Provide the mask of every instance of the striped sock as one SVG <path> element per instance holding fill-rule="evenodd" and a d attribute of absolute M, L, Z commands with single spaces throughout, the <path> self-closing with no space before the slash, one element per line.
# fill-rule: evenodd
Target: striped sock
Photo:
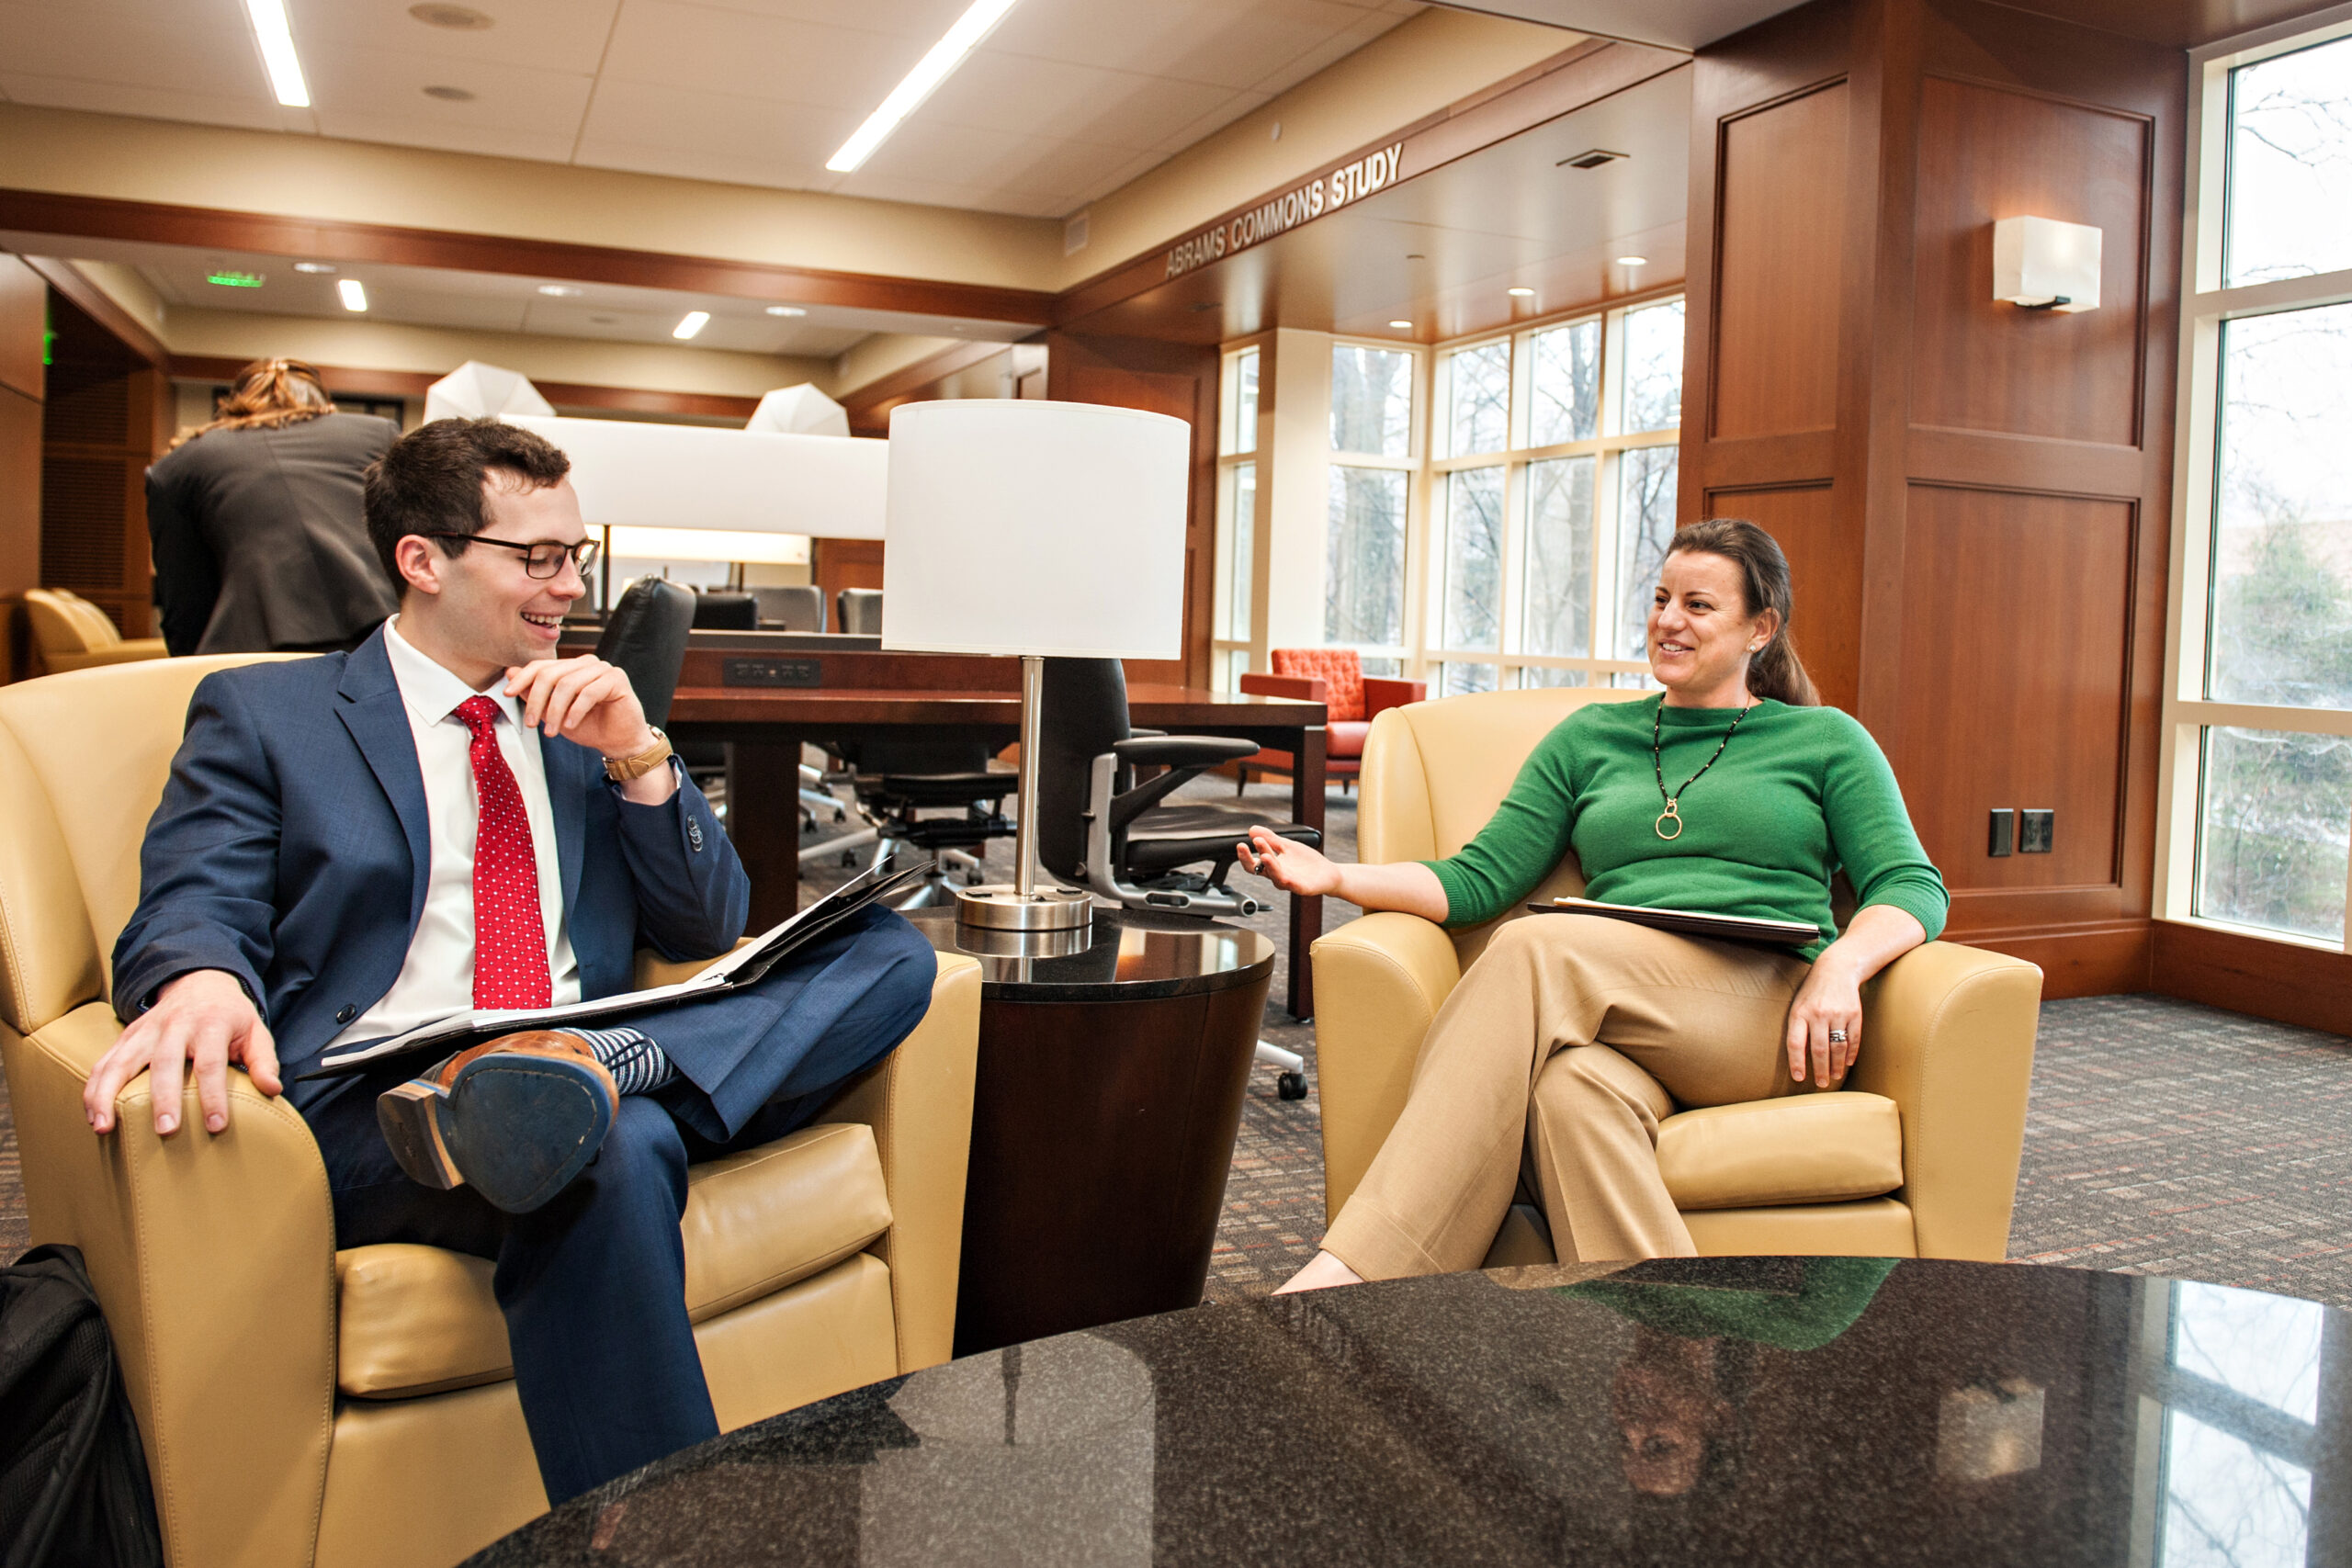
<path fill-rule="evenodd" d="M 586 1043 L 600 1063 L 611 1073 L 620 1095 L 645 1094 L 663 1087 L 677 1076 L 675 1067 L 655 1042 L 631 1027 L 624 1026 L 605 1030 L 577 1028 L 567 1031 Z"/>

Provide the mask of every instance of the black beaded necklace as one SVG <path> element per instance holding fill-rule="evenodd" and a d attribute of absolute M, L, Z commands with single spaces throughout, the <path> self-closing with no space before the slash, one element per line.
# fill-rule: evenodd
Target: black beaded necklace
<path fill-rule="evenodd" d="M 1669 841 L 1679 837 L 1684 828 L 1679 813 L 1679 799 L 1721 756 L 1747 715 L 1756 705 L 1752 702 L 1745 705 L 1727 730 L 1716 750 L 1702 766 L 1671 795 L 1668 793 L 1663 778 L 1661 743 L 1664 700 L 1662 695 L 1654 716 L 1653 737 L 1654 769 L 1664 809 L 1655 822 L 1654 829 L 1659 838 Z M 1667 831 L 1669 820 L 1673 825 L 1673 831 Z"/>

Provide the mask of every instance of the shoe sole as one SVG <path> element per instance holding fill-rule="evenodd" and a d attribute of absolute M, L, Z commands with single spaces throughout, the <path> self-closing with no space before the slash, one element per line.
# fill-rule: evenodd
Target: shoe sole
<path fill-rule="evenodd" d="M 419 1078 L 379 1097 L 379 1122 L 402 1171 L 429 1188 L 473 1187 L 492 1205 L 508 1213 L 528 1213 L 553 1199 L 594 1158 L 612 1125 L 614 1109 L 605 1082 L 589 1064 L 534 1056 L 489 1055 L 466 1066 L 447 1090 Z"/>

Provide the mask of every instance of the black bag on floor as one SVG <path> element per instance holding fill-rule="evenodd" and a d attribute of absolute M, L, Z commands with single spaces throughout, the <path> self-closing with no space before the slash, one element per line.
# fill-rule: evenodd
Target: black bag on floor
<path fill-rule="evenodd" d="M 13 1267 L 0 1269 L 0 1568 L 105 1564 L 112 1568 L 152 1568 L 162 1563 L 160 1535 L 143 1453 L 97 1301 L 76 1247 L 46 1245 L 25 1253 Z"/>

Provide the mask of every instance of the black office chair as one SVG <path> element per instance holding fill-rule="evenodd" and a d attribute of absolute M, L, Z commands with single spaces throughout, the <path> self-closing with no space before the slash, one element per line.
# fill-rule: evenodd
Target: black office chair
<path fill-rule="evenodd" d="M 595 649 L 597 656 L 626 672 L 650 725 L 665 725 L 680 676 L 683 658 L 696 609 L 696 596 L 685 587 L 656 578 L 643 578 L 630 584 L 608 615 Z"/>
<path fill-rule="evenodd" d="M 799 633 L 822 633 L 825 629 L 825 604 L 821 589 L 813 585 L 757 586 L 749 591 L 755 603 L 759 626 Z"/>
<path fill-rule="evenodd" d="M 693 623 L 695 629 L 738 630 L 754 630 L 758 628 L 759 612 L 757 603 L 750 592 L 737 590 L 712 590 L 696 592 Z"/>
<path fill-rule="evenodd" d="M 850 763 L 853 789 L 860 812 L 875 830 L 876 863 L 901 844 L 931 853 L 931 873 L 921 888 L 897 907 L 910 909 L 950 901 L 947 880 L 950 871 L 963 868 L 973 883 L 981 880 L 979 857 L 988 840 L 1012 835 L 1015 824 L 1001 811 L 1001 801 L 1017 788 L 1017 774 L 1008 770 L 990 770 L 989 749 L 982 741 L 911 738 L 836 742 L 829 748 Z M 962 815 L 925 817 L 922 811 L 958 807 Z"/>
<path fill-rule="evenodd" d="M 882 592 L 878 590 L 844 588 L 836 594 L 836 624 L 840 632 L 852 635 L 878 636 L 881 629 Z"/>
<path fill-rule="evenodd" d="M 1048 659 L 1044 680 L 1037 839 L 1043 867 L 1053 876 L 1126 906 L 1206 916 L 1255 913 L 1258 900 L 1227 890 L 1224 885 L 1252 827 L 1265 827 L 1284 839 L 1317 846 L 1322 835 L 1315 829 L 1210 801 L 1165 807 L 1156 803 L 1182 784 L 1218 763 L 1255 754 L 1259 742 L 1238 739 L 1131 732 L 1123 667 L 1117 660 Z M 1133 769 L 1158 764 L 1169 770 L 1139 785 L 1132 783 Z M 1204 863 L 1213 867 L 1205 875 L 1180 869 Z"/>

